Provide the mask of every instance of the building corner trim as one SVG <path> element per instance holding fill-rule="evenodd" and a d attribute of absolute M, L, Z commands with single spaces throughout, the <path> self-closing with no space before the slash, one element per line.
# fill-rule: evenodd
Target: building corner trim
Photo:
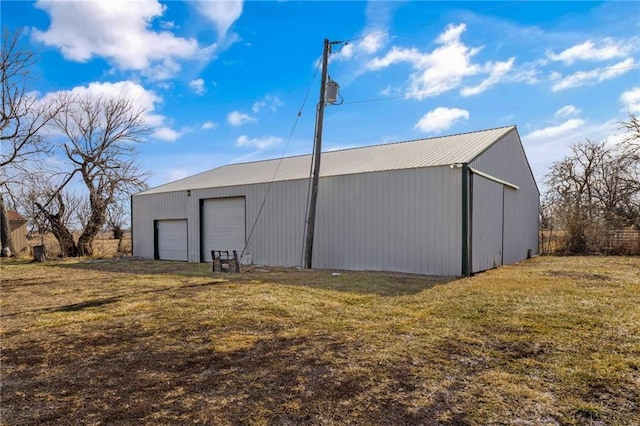
<path fill-rule="evenodd" d="M 470 276 L 469 241 L 469 167 L 467 163 L 462 164 L 462 216 L 462 276 Z"/>

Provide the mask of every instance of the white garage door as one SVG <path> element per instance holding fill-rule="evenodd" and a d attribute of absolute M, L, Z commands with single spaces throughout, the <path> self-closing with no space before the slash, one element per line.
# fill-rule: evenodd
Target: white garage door
<path fill-rule="evenodd" d="M 181 219 L 179 220 L 160 220 L 156 222 L 157 240 L 157 257 L 161 260 L 175 260 L 188 261 L 187 240 L 187 219 Z"/>
<path fill-rule="evenodd" d="M 245 244 L 245 200 L 243 196 L 242 198 L 228 198 L 204 200 L 202 210 L 202 261 L 211 262 L 211 250 L 236 250 L 240 256 Z"/>

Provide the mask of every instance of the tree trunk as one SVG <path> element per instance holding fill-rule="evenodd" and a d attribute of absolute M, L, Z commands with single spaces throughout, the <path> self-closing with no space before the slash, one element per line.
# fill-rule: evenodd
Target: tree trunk
<path fill-rule="evenodd" d="M 57 215 L 52 215 L 45 213 L 50 223 L 51 229 L 59 244 L 63 257 L 77 257 L 82 255 L 75 243 L 71 232 L 62 222 Z"/>
<path fill-rule="evenodd" d="M 74 241 L 72 234 L 63 221 L 62 217 L 64 210 L 64 204 L 62 204 L 62 200 L 59 196 L 60 210 L 58 214 L 53 214 L 44 209 L 39 203 L 35 203 L 49 223 L 51 230 L 59 244 L 62 256 L 67 257 L 77 257 L 81 255 Z"/>
<path fill-rule="evenodd" d="M 93 254 L 93 248 L 92 246 L 93 240 L 103 227 L 106 221 L 107 204 L 95 194 L 94 196 L 90 196 L 91 215 L 81 235 L 78 240 L 77 247 L 81 255 L 87 255 L 89 256 Z"/>
<path fill-rule="evenodd" d="M 3 198 L 2 194 L 0 194 L 0 240 L 1 244 L 0 251 L 0 257 L 7 257 L 14 253 L 14 249 L 12 240 L 9 220 L 5 204 Z"/>

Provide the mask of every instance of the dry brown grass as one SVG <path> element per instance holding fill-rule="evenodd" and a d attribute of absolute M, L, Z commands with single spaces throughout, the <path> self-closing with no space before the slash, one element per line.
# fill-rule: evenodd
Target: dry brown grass
<path fill-rule="evenodd" d="M 92 258 L 107 258 L 116 256 L 131 255 L 131 233 L 125 230 L 120 252 L 118 252 L 118 240 L 113 238 L 111 232 L 104 231 L 99 233 L 94 240 L 93 245 L 94 253 Z M 17 257 L 21 259 L 31 259 L 33 256 L 33 246 L 44 245 L 48 258 L 53 259 L 60 257 L 60 248 L 58 243 L 53 234 L 47 234 L 43 236 L 33 236 L 27 240 L 27 247 L 23 252 L 19 253 Z M 74 236 L 76 240 L 80 236 L 77 231 Z"/>
<path fill-rule="evenodd" d="M 489 424 L 640 425 L 640 257 L 543 257 L 456 281 L 400 274 L 286 270 L 257 268 L 239 275 L 209 272 L 210 265 L 129 260 L 95 262 L 61 261 L 39 264 L 13 261 L 2 263 L 1 335 L 2 339 L 2 424 L 309 424 L 313 425 L 370 424 L 482 425 Z"/>

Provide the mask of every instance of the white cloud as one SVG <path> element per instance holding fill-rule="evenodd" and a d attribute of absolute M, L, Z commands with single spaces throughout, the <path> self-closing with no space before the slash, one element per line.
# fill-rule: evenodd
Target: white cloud
<path fill-rule="evenodd" d="M 196 94 L 201 95 L 205 93 L 204 81 L 202 78 L 198 78 L 189 82 L 189 86 Z"/>
<path fill-rule="evenodd" d="M 556 111 L 554 115 L 557 117 L 564 117 L 569 116 L 576 115 L 581 111 L 573 105 L 567 105 L 563 107 Z"/>
<path fill-rule="evenodd" d="M 578 118 L 574 118 L 568 120 L 562 124 L 548 127 L 534 131 L 524 136 L 524 138 L 529 142 L 543 141 L 547 139 L 560 138 L 567 136 L 586 124 L 584 120 Z"/>
<path fill-rule="evenodd" d="M 350 59 L 354 57 L 356 53 L 356 45 L 351 43 L 344 45 L 336 52 L 330 57 L 330 60 L 346 60 Z"/>
<path fill-rule="evenodd" d="M 242 135 L 237 138 L 236 142 L 236 146 L 241 147 L 251 146 L 261 150 L 274 146 L 282 142 L 282 138 L 277 137 L 273 136 L 269 136 L 260 138 L 249 138 L 245 135 Z"/>
<path fill-rule="evenodd" d="M 462 96 L 469 96 L 476 95 L 483 92 L 489 88 L 502 81 L 507 73 L 512 70 L 515 59 L 514 56 L 508 60 L 503 62 L 488 62 L 484 68 L 489 71 L 489 77 L 476 86 L 468 87 L 463 88 L 460 92 Z"/>
<path fill-rule="evenodd" d="M 628 59 L 608 67 L 600 68 L 589 71 L 580 71 L 567 76 L 563 78 L 552 86 L 552 91 L 555 92 L 570 88 L 596 84 L 603 81 L 615 78 L 628 72 L 632 69 L 635 64 L 634 58 L 628 58 Z"/>
<path fill-rule="evenodd" d="M 348 60 L 354 58 L 373 55 L 380 51 L 387 43 L 389 39 L 388 30 L 389 23 L 394 11 L 399 5 L 392 2 L 388 2 L 368 1 L 365 12 L 366 23 L 362 32 L 362 36 L 355 40 L 351 43 L 341 46 L 339 50 L 330 57 L 330 60 Z"/>
<path fill-rule="evenodd" d="M 359 43 L 358 47 L 364 52 L 368 54 L 374 54 L 377 52 L 385 45 L 388 38 L 387 34 L 382 32 L 378 32 L 369 34 L 362 39 Z"/>
<path fill-rule="evenodd" d="M 406 49 L 394 46 L 386 55 L 381 58 L 379 57 L 374 58 L 367 64 L 368 70 L 378 70 L 400 62 L 407 62 L 416 64 L 416 65 L 420 63 L 423 56 L 417 49 L 413 48 Z"/>
<path fill-rule="evenodd" d="M 52 1 L 38 0 L 35 5 L 48 13 L 51 21 L 50 28 L 44 32 L 34 28 L 32 32 L 34 39 L 47 45 L 59 48 L 66 59 L 85 63 L 96 56 L 104 58 L 122 71 L 138 71 L 150 78 L 160 80 L 170 78 L 181 70 L 180 60 L 209 59 L 217 46 L 200 47 L 196 39 L 178 37 L 168 31 L 155 31 L 150 28 L 153 21 L 163 15 L 166 7 L 157 0 L 138 0 L 134 1 L 122 0 L 98 1 Z"/>
<path fill-rule="evenodd" d="M 212 121 L 209 120 L 209 121 L 204 122 L 201 127 L 201 129 L 206 130 L 208 130 L 215 129 L 218 125 L 219 124 Z"/>
<path fill-rule="evenodd" d="M 424 115 L 416 124 L 413 128 L 423 132 L 428 133 L 443 131 L 449 129 L 453 124 L 461 119 L 469 119 L 469 111 L 456 108 L 452 108 L 438 107 Z"/>
<path fill-rule="evenodd" d="M 152 136 L 158 139 L 166 141 L 173 142 L 182 136 L 182 134 L 168 127 L 162 127 L 155 131 Z"/>
<path fill-rule="evenodd" d="M 547 57 L 554 61 L 560 61 L 568 65 L 580 60 L 589 61 L 602 61 L 610 59 L 626 57 L 635 50 L 638 50 L 637 46 L 640 41 L 637 37 L 632 39 L 622 40 L 615 40 L 611 38 L 605 38 L 597 45 L 593 41 L 588 40 L 581 44 L 575 45 L 557 54 L 551 52 L 547 52 Z"/>
<path fill-rule="evenodd" d="M 241 16 L 243 8 L 243 0 L 226 0 L 222 1 L 218 0 L 202 0 L 194 2 L 199 12 L 214 24 L 220 38 L 225 37 L 229 29 L 237 19 Z"/>
<path fill-rule="evenodd" d="M 260 100 L 255 102 L 252 107 L 253 113 L 257 113 L 261 111 L 265 107 L 269 109 L 269 110 L 273 112 L 278 111 L 276 110 L 284 104 L 279 98 L 279 97 L 275 95 L 267 94 L 264 98 Z"/>
<path fill-rule="evenodd" d="M 160 21 L 160 27 L 165 30 L 169 30 L 179 28 L 173 21 Z"/>
<path fill-rule="evenodd" d="M 131 81 L 122 81 L 117 83 L 103 82 L 93 82 L 86 86 L 77 86 L 70 90 L 64 91 L 53 92 L 46 94 L 43 99 L 45 101 L 60 96 L 71 96 L 82 99 L 107 99 L 119 97 L 123 97 L 131 100 L 133 108 L 141 110 L 145 125 L 153 131 L 152 136 L 158 139 L 169 141 L 175 141 L 185 132 L 179 132 L 172 129 L 166 124 L 166 117 L 160 114 L 155 113 L 156 106 L 162 103 L 162 99 L 152 91 L 146 89 L 139 84 Z"/>
<path fill-rule="evenodd" d="M 619 99 L 624 103 L 624 107 L 626 111 L 631 113 L 640 114 L 640 86 L 623 93 Z"/>
<path fill-rule="evenodd" d="M 409 49 L 394 47 L 383 57 L 376 57 L 367 64 L 368 70 L 378 70 L 397 63 L 406 62 L 412 64 L 414 71 L 409 78 L 409 85 L 406 94 L 422 99 L 429 96 L 434 96 L 451 90 L 459 86 L 464 78 L 481 72 L 483 68 L 471 62 L 472 58 L 479 52 L 481 48 L 470 48 L 460 41 L 460 37 L 466 29 L 465 23 L 455 26 L 450 24 L 436 40 L 439 46 L 430 53 L 423 53 L 414 48 Z M 494 84 L 490 82 L 486 84 Z"/>
<path fill-rule="evenodd" d="M 550 81 L 554 81 L 559 80 L 562 78 L 562 74 L 561 73 L 556 71 L 551 71 L 548 78 Z"/>
<path fill-rule="evenodd" d="M 257 113 L 263 108 L 266 106 L 266 101 L 265 100 L 261 100 L 261 101 L 255 101 L 252 107 L 252 111 L 253 113 Z"/>
<path fill-rule="evenodd" d="M 256 118 L 250 116 L 244 113 L 237 111 L 233 111 L 227 115 L 227 120 L 229 124 L 235 127 L 239 127 L 245 124 L 257 121 Z"/>
<path fill-rule="evenodd" d="M 68 91 L 63 91 L 53 92 L 46 95 L 45 99 L 56 96 L 68 94 L 83 98 L 100 98 L 125 97 L 132 100 L 134 107 L 144 109 L 143 115 L 146 125 L 152 128 L 160 127 L 165 122 L 165 117 L 154 113 L 157 104 L 161 103 L 162 99 L 152 91 L 147 90 L 137 83 L 129 81 L 123 81 L 114 83 L 107 82 L 103 83 L 99 82 L 93 82 L 86 86 L 78 86 Z"/>

